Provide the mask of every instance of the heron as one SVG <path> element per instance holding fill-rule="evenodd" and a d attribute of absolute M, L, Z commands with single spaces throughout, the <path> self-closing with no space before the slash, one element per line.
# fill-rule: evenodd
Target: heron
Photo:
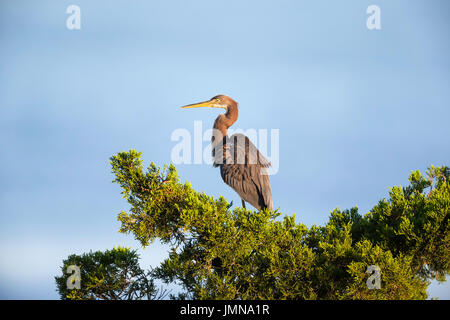
<path fill-rule="evenodd" d="M 209 100 L 184 106 L 183 109 L 205 107 L 226 109 L 225 113 L 219 115 L 214 122 L 212 138 L 211 138 L 213 162 L 213 167 L 219 167 L 222 179 L 228 185 L 240 196 L 243 208 L 246 209 L 245 202 L 249 203 L 258 210 L 268 209 L 273 211 L 273 206 L 269 174 L 268 169 L 272 164 L 264 157 L 247 136 L 237 133 L 228 138 L 227 131 L 238 119 L 238 103 L 227 95 L 217 95 Z"/>

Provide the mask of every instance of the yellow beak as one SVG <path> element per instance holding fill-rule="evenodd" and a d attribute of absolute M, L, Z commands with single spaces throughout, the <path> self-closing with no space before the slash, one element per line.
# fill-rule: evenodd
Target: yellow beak
<path fill-rule="evenodd" d="M 192 104 L 181 107 L 181 108 L 185 109 L 190 108 L 207 107 L 214 107 L 214 105 L 213 101 L 210 100 L 202 102 L 193 104 Z"/>

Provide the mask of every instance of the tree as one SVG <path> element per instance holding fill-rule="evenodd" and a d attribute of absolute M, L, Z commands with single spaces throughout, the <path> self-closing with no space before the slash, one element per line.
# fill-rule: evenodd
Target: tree
<path fill-rule="evenodd" d="M 120 232 L 132 234 L 145 247 L 157 239 L 171 246 L 169 257 L 151 273 L 151 277 L 160 279 L 167 283 L 175 282 L 182 285 L 183 291 L 176 298 L 209 299 L 356 299 L 426 299 L 429 280 L 435 278 L 443 282 L 450 269 L 450 228 L 449 221 L 450 199 L 449 168 L 430 166 L 426 178 L 417 171 L 411 173 L 409 187 L 391 187 L 388 199 L 382 199 L 368 214 L 360 215 L 357 208 L 346 210 L 334 209 L 326 225 L 308 227 L 295 221 L 295 215 L 282 217 L 278 210 L 253 212 L 239 207 L 232 210 L 231 205 L 222 196 L 217 199 L 194 190 L 189 183 L 181 183 L 174 165 L 158 167 L 152 162 L 144 173 L 140 152 L 131 151 L 119 153 L 110 158 L 115 180 L 121 187 L 123 196 L 131 206 L 129 212 L 120 212 L 118 219 L 121 223 Z M 370 274 L 366 273 L 369 266 L 376 266 L 380 271 L 381 289 L 370 289 L 367 284 Z"/>
<path fill-rule="evenodd" d="M 155 299 L 164 297 L 165 292 L 156 289 L 150 271 L 146 272 L 139 267 L 137 252 L 128 248 L 118 247 L 104 252 L 98 251 L 80 255 L 70 255 L 63 263 L 61 270 L 63 275 L 55 278 L 61 299 L 80 300 L 96 299 L 99 300 L 116 300 Z M 69 266 L 75 266 L 79 269 L 80 275 L 80 279 L 79 288 L 69 288 L 67 282 L 73 280 L 69 277 L 74 275 L 69 267 L 69 274 L 67 271 Z"/>

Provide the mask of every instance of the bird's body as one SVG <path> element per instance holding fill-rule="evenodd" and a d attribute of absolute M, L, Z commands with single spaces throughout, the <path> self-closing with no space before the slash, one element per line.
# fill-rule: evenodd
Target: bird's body
<path fill-rule="evenodd" d="M 234 142 L 229 142 L 224 146 L 225 152 L 225 163 L 218 164 L 223 181 L 236 191 L 243 201 L 250 203 L 254 207 L 260 210 L 267 208 L 271 210 L 273 209 L 270 181 L 267 169 L 271 164 L 267 162 L 263 162 L 251 161 L 253 157 L 246 154 L 243 148 Z M 247 137 L 243 135 L 238 136 L 234 134 L 229 141 L 233 141 L 236 137 L 238 141 L 243 137 L 248 144 L 251 144 L 248 149 L 253 149 L 259 152 Z M 244 154 L 244 163 L 236 161 Z"/>
<path fill-rule="evenodd" d="M 217 118 L 214 123 L 212 139 L 212 153 L 214 160 L 214 167 L 219 167 L 223 181 L 237 192 L 241 198 L 245 207 L 244 200 L 259 210 L 266 209 L 273 209 L 270 181 L 267 168 L 270 166 L 270 162 L 266 159 L 246 136 L 242 134 L 235 134 L 230 137 L 227 136 L 227 131 L 229 127 L 235 123 L 238 118 L 238 103 L 226 95 L 218 95 L 208 101 L 196 104 L 186 106 L 183 108 L 208 107 L 223 108 L 227 110 L 225 114 L 220 114 Z"/>

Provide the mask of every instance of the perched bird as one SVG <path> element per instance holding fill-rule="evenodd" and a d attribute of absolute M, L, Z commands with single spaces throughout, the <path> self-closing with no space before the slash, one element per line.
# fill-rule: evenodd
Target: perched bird
<path fill-rule="evenodd" d="M 235 134 L 230 137 L 227 136 L 228 128 L 232 126 L 238 119 L 238 103 L 231 98 L 225 95 L 217 95 L 211 99 L 203 102 L 187 105 L 181 108 L 195 108 L 199 107 L 222 108 L 227 112 L 219 115 L 214 122 L 212 140 L 212 153 L 214 160 L 213 167 L 219 167 L 223 181 L 236 191 L 241 198 L 244 209 L 246 201 L 259 210 L 266 209 L 273 210 L 273 206 L 270 182 L 267 168 L 271 166 L 270 162 L 263 156 L 247 136 L 240 134 Z"/>

